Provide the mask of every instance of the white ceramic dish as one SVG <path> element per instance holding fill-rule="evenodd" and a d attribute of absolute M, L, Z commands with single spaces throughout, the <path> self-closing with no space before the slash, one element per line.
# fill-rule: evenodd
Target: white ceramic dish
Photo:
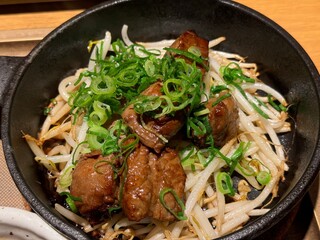
<path fill-rule="evenodd" d="M 4 207 L 0 206 L 0 240 L 38 240 L 42 239 L 49 240 L 67 240 L 52 228 L 46 223 L 37 215 L 34 213 L 20 209 L 8 207 Z"/>

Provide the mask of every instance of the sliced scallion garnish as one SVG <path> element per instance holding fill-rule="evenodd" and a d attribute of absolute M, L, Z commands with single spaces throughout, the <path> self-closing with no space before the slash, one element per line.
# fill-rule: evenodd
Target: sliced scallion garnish
<path fill-rule="evenodd" d="M 231 196 L 233 196 L 235 193 L 235 191 L 233 187 L 233 183 L 231 178 L 229 174 L 225 172 L 220 172 L 217 174 L 216 181 L 216 185 L 218 190 L 223 194 L 227 194 Z"/>
<path fill-rule="evenodd" d="M 161 190 L 159 194 L 159 198 L 161 203 L 175 218 L 181 221 L 183 220 L 187 220 L 187 218 L 184 214 L 185 208 L 185 206 L 183 202 L 179 197 L 173 188 L 165 188 Z M 177 212 L 177 213 L 172 210 L 166 203 L 164 198 L 166 194 L 172 194 L 175 200 L 178 204 L 181 210 L 182 211 Z"/>
<path fill-rule="evenodd" d="M 78 212 L 77 208 L 75 204 L 75 201 L 82 201 L 81 198 L 73 196 L 68 192 L 61 192 L 60 195 L 62 196 L 66 196 L 66 199 L 65 200 L 67 204 L 70 208 L 71 211 L 75 213 L 77 213 Z"/>
<path fill-rule="evenodd" d="M 261 171 L 257 174 L 256 178 L 258 182 L 262 185 L 265 185 L 269 183 L 271 179 L 271 174 L 269 172 L 265 171 Z"/>

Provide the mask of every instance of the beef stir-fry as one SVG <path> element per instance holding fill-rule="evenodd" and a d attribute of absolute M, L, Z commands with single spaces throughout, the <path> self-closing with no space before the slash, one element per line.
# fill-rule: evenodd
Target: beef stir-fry
<path fill-rule="evenodd" d="M 135 237 L 142 239 L 177 238 L 214 238 L 227 234 L 244 225 L 252 215 L 261 215 L 267 212 L 268 208 L 261 209 L 269 195 L 276 196 L 279 181 L 284 178 L 284 171 L 288 170 L 285 153 L 276 134 L 290 130 L 285 99 L 277 92 L 261 82 L 255 64 L 244 63 L 244 59 L 238 55 L 211 49 L 225 39 L 221 38 L 209 41 L 192 31 L 186 31 L 176 39 L 150 43 L 132 43 L 126 35 L 122 40 L 111 41 L 111 33 L 107 32 L 103 40 L 90 43 L 89 48 L 93 47 L 88 67 L 65 79 L 59 84 L 59 94 L 46 109 L 47 116 L 37 139 L 24 135 L 38 162 L 47 169 L 47 178 L 55 183 L 55 191 L 62 197 L 55 200 L 54 206 L 62 215 L 78 224 L 83 230 L 100 239 L 129 239 Z M 252 189 L 262 192 L 256 199 L 250 199 L 249 194 Z M 121 34 L 126 34 L 126 25 Z M 235 175 L 238 183 L 232 182 Z"/>
<path fill-rule="evenodd" d="M 124 109 L 121 116 L 125 123 L 129 127 L 131 132 L 136 133 L 140 142 L 126 160 L 126 172 L 122 173 L 121 179 L 124 183 L 123 192 L 116 196 L 116 190 L 120 186 L 116 186 L 111 165 L 115 165 L 117 157 L 112 154 L 104 158 L 100 156 L 96 159 L 80 160 L 76 166 L 72 176 L 71 193 L 74 197 L 81 198 L 82 202 L 76 202 L 80 213 L 84 216 L 91 215 L 90 210 L 97 215 L 96 211 L 107 212 L 109 207 L 118 202 L 129 220 L 139 221 L 146 217 L 150 217 L 162 221 L 172 221 L 176 218 L 162 204 L 159 197 L 162 190 L 169 188 L 176 192 L 179 198 L 185 201 L 184 190 L 186 177 L 177 151 L 169 148 L 164 149 L 169 140 L 174 137 L 185 124 L 188 111 L 188 107 L 172 113 L 156 118 L 150 115 L 136 113 L 133 102 Z M 210 123 L 218 132 L 213 131 L 215 137 L 221 141 L 232 138 L 237 135 L 236 127 L 226 135 L 222 130 L 224 128 L 223 124 L 230 125 L 237 125 L 236 118 L 229 118 L 236 110 L 224 106 L 228 106 L 232 100 L 227 99 L 213 107 L 209 116 Z M 203 59 L 208 58 L 208 41 L 197 36 L 194 32 L 189 31 L 181 35 L 172 45 L 171 48 L 187 51 L 191 47 L 200 51 Z M 151 96 L 158 97 L 163 95 L 163 83 L 160 79 L 141 92 L 141 96 Z M 175 212 L 183 211 L 172 195 L 167 194 L 164 199 L 169 208 Z M 204 64 L 196 67 L 205 75 L 206 60 Z M 186 58 L 174 52 L 173 58 Z"/>

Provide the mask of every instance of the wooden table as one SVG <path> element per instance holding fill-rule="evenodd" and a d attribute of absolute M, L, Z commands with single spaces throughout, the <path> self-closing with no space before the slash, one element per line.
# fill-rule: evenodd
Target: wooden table
<path fill-rule="evenodd" d="M 34 45 L 53 29 L 80 12 L 91 6 L 100 2 L 102 2 L 98 0 L 93 1 L 73 0 L 62 2 L 61 1 L 54 3 L 42 3 L 34 4 L 5 6 L 0 4 L 0 55 L 17 56 L 22 56 L 27 55 Z M 238 0 L 236 1 L 256 10 L 268 17 L 277 23 L 293 36 L 302 46 L 310 56 L 319 71 L 320 71 L 320 0 L 306 0 L 302 1 L 282 0 Z M 310 193 L 312 197 L 315 211 L 319 219 L 320 215 L 320 207 L 319 178 Z M 17 2 L 25 2 L 30 0 L 20 0 Z M 49 2 L 53 0 L 40 0 Z M 311 239 L 306 236 L 306 239 Z"/>
<path fill-rule="evenodd" d="M 290 0 L 237 0 L 237 2 L 241 3 L 258 11 L 271 19 L 281 26 L 299 42 L 309 55 L 317 67 L 320 72 L 320 13 L 319 15 L 320 7 L 320 0 L 314 0 L 294 1 Z"/>
<path fill-rule="evenodd" d="M 252 8 L 265 15 L 277 23 L 290 33 L 303 47 L 307 52 L 316 65 L 318 70 L 320 70 L 320 13 L 320 0 L 314 0 L 295 1 L 289 0 L 236 0 L 240 3 Z M 39 40 L 52 29 L 58 26 L 62 23 L 91 5 L 100 1 L 86 1 L 92 3 L 80 4 L 80 8 L 75 8 L 71 2 L 84 2 L 82 1 L 70 1 L 69 5 L 64 3 L 65 8 L 61 10 L 54 10 L 46 9 L 32 12 L 16 11 L 11 10 L 11 13 L 3 14 L 2 9 L 5 7 L 0 6 L 0 43 L 6 41 L 5 37 L 11 41 L 34 40 Z M 10 54 L 10 52 L 0 47 L 0 54 Z M 12 54 L 19 55 L 13 48 L 10 48 Z"/>

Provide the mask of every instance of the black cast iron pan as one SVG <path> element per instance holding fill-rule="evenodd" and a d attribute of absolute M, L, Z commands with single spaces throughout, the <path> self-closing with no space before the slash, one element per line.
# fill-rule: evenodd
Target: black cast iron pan
<path fill-rule="evenodd" d="M 248 56 L 248 61 L 259 63 L 262 79 L 281 92 L 292 104 L 291 113 L 295 127 L 293 132 L 280 137 L 288 150 L 290 171 L 286 176 L 286 181 L 280 185 L 279 198 L 274 202 L 272 210 L 263 216 L 252 220 L 242 229 L 222 239 L 251 239 L 257 237 L 274 225 L 289 212 L 303 197 L 319 171 L 320 159 L 319 137 L 320 105 L 319 92 L 320 88 L 319 75 L 314 65 L 303 49 L 287 32 L 270 20 L 256 12 L 232 1 L 218 0 L 161 0 L 163 1 L 147 0 L 125 1 L 121 0 L 103 3 L 77 16 L 59 27 L 49 35 L 25 58 L 0 57 L 2 110 L 1 121 L 1 136 L 7 164 L 16 184 L 33 209 L 51 225 L 70 239 L 90 239 L 83 232 L 58 214 L 53 208 L 41 185 L 32 154 L 22 137 L 21 131 L 35 136 L 42 121 L 42 111 L 50 99 L 57 94 L 57 87 L 60 80 L 78 68 L 86 66 L 89 56 L 86 48 L 89 40 L 102 38 L 106 30 L 112 31 L 113 39 L 120 37 L 120 31 L 123 24 L 129 25 L 129 35 L 133 41 L 150 41 L 176 37 L 186 30 L 193 29 L 202 37 L 210 39 L 220 36 L 226 36 L 227 40 L 217 48 Z"/>

